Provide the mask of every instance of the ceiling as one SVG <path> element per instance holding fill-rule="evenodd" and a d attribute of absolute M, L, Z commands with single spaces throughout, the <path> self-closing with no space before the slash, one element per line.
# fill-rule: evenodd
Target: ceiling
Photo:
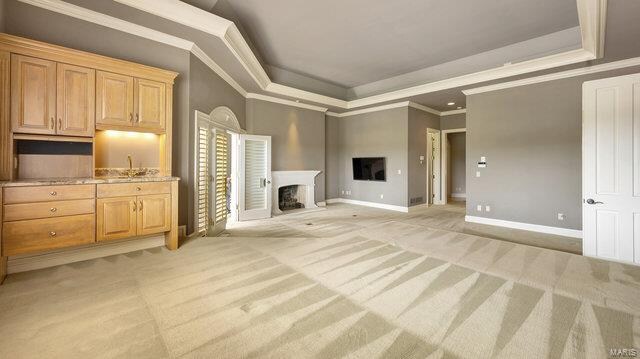
<path fill-rule="evenodd" d="M 186 0 L 191 4 L 206 9 L 214 2 L 211 12 L 236 22 L 267 65 L 331 83 L 347 88 L 355 87 L 493 50 L 578 26 L 578 14 L 575 0 L 456 0 L 403 0 L 399 1 L 341 0 L 308 1 L 290 0 Z M 555 49 L 544 49 L 549 53 Z"/>

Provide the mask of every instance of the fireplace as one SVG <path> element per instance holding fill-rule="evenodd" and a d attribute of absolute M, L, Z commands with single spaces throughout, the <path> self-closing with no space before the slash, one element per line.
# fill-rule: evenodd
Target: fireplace
<path fill-rule="evenodd" d="M 318 208 L 315 202 L 315 178 L 321 171 L 272 171 L 272 208 L 273 214 L 282 214 L 284 210 L 301 209 L 307 209 Z"/>
<path fill-rule="evenodd" d="M 290 210 L 295 209 L 305 208 L 304 203 L 305 202 L 304 195 L 306 191 L 305 186 L 295 185 L 289 185 L 278 188 L 278 208 L 282 211 Z"/>

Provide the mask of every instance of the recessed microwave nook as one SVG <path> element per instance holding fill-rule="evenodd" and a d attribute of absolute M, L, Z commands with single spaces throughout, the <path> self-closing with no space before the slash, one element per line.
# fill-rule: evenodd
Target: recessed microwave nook
<path fill-rule="evenodd" d="M 353 178 L 354 180 L 375 181 L 386 181 L 386 162 L 384 157 L 361 157 L 357 158 L 352 158 Z"/>
<path fill-rule="evenodd" d="M 15 154 L 17 174 L 18 179 L 68 178 L 92 177 L 93 173 L 93 144 L 90 142 L 72 142 L 33 140 L 16 140 L 16 152 Z"/>

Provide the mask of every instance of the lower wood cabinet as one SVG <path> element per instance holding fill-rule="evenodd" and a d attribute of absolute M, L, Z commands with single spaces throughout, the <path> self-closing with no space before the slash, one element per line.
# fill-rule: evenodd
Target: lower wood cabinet
<path fill-rule="evenodd" d="M 3 226 L 2 247 L 3 256 L 10 256 L 25 253 L 36 252 L 86 244 L 90 244 L 95 242 L 95 225 L 94 214 L 83 215 L 9 222 L 5 222 Z"/>
<path fill-rule="evenodd" d="M 159 194 L 152 195 L 106 198 L 101 198 L 97 200 L 97 241 L 106 241 L 126 238 L 143 235 L 147 235 L 166 232 L 171 230 L 171 194 Z"/>

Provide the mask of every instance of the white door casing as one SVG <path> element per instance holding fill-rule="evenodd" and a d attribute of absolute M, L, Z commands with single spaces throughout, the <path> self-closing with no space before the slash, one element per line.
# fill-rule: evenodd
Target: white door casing
<path fill-rule="evenodd" d="M 583 255 L 640 264 L 640 74 L 631 75 L 587 82 L 583 86 Z"/>
<path fill-rule="evenodd" d="M 441 195 L 440 176 L 441 178 L 441 153 L 440 132 L 441 131 L 429 128 L 427 131 L 427 162 L 426 184 L 427 188 L 426 192 L 427 196 L 425 203 L 430 204 L 442 204 Z"/>
<path fill-rule="evenodd" d="M 248 135 L 244 134 L 240 136 L 240 164 L 239 168 L 240 186 L 239 211 L 238 215 L 240 221 L 268 218 L 271 217 L 272 194 L 271 189 L 271 136 Z"/>

